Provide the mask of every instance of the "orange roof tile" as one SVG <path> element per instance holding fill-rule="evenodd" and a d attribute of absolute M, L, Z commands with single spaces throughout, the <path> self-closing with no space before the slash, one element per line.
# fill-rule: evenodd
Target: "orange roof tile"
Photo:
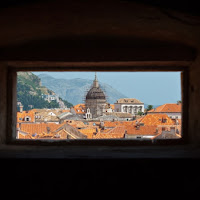
<path fill-rule="evenodd" d="M 139 119 L 133 121 L 135 124 L 136 126 L 136 121 L 140 123 L 144 123 L 146 125 L 174 125 L 174 121 L 169 117 L 168 116 L 167 114 L 147 114 L 147 115 Z"/>
<path fill-rule="evenodd" d="M 36 109 L 32 109 L 32 110 L 20 112 L 17 112 L 17 122 L 25 122 L 25 117 L 27 116 L 31 118 L 32 119 L 28 122 L 34 122 L 35 120 L 35 115 Z"/>
<path fill-rule="evenodd" d="M 110 104 L 110 105 L 112 109 L 113 111 L 114 109 L 114 104 Z"/>
<path fill-rule="evenodd" d="M 163 113 L 170 112 L 181 112 L 182 108 L 182 105 L 180 104 L 166 104 L 162 105 L 156 108 L 149 111 L 148 112 L 148 113 L 155 112 L 165 112 Z"/>
<path fill-rule="evenodd" d="M 25 135 L 21 133 L 19 133 L 18 138 L 19 139 L 32 139 L 31 135 L 29 134 Z"/>
<path fill-rule="evenodd" d="M 155 135 L 159 133 L 156 133 L 156 130 L 157 126 L 155 125 L 148 125 L 146 126 L 141 126 L 138 128 L 135 127 L 137 126 L 132 126 L 126 127 L 127 134 L 142 135 Z"/>
<path fill-rule="evenodd" d="M 21 139 L 66 139 L 67 137 L 67 133 L 64 129 L 60 129 L 65 123 L 60 124 L 50 123 L 42 123 L 38 124 L 32 123 L 21 123 L 20 126 L 18 122 L 17 127 L 19 130 L 19 133 L 18 138 Z M 47 127 L 51 128 L 49 133 L 47 133 Z M 32 135 L 36 133 L 36 135 L 34 136 Z M 19 129 L 19 127 L 20 127 L 22 128 Z M 56 137 L 59 136 L 58 138 Z"/>
<path fill-rule="evenodd" d="M 118 126 L 124 126 L 135 125 L 135 121 L 115 121 L 113 122 L 109 121 L 105 121 L 104 123 L 104 127 L 110 128 Z"/>
<path fill-rule="evenodd" d="M 117 126 L 119 127 L 116 127 L 112 129 L 108 132 L 105 133 L 99 132 L 95 135 L 92 137 L 95 139 L 112 139 L 123 138 L 125 133 L 125 127 L 121 126 L 122 127 Z"/>
<path fill-rule="evenodd" d="M 80 132 L 88 136 L 88 139 L 92 139 L 94 134 L 95 132 L 96 134 L 96 128 L 88 128 L 84 129 L 79 129 Z"/>
<path fill-rule="evenodd" d="M 69 112 L 70 112 L 70 109 L 66 110 L 62 110 L 62 113 Z"/>
<path fill-rule="evenodd" d="M 50 132 L 52 132 L 56 130 L 62 126 L 63 126 L 63 124 L 47 123 L 34 124 L 32 123 L 21 123 L 20 127 L 21 126 L 20 130 L 24 132 L 32 134 L 36 133 L 38 134 L 47 133 L 47 127 L 51 128 L 50 129 Z M 17 128 L 19 128 L 19 123 L 18 125 L 17 123 Z"/>
<path fill-rule="evenodd" d="M 74 111 L 78 114 L 84 114 L 85 112 L 85 104 L 78 104 L 74 106 L 73 107 Z"/>
<path fill-rule="evenodd" d="M 122 99 L 118 99 L 117 102 L 118 103 L 143 103 L 139 100 L 134 98 L 120 98 Z"/>
<path fill-rule="evenodd" d="M 69 122 L 67 123 L 76 128 L 84 128 L 88 126 L 86 125 L 81 121 L 71 120 L 70 120 L 66 120 Z"/>

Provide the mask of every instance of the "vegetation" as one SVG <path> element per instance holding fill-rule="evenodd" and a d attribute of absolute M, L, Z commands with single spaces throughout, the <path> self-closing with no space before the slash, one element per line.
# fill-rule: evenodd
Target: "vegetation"
<path fill-rule="evenodd" d="M 153 109 L 153 105 L 148 105 L 146 110 L 148 111 Z"/>
<path fill-rule="evenodd" d="M 143 114 L 143 112 L 139 111 L 137 114 L 137 115 L 142 116 Z"/>
<path fill-rule="evenodd" d="M 68 102 L 69 101 L 63 100 L 63 99 L 59 97 L 59 99 L 63 101 L 66 107 L 67 105 L 68 108 L 73 107 L 73 104 Z"/>
<path fill-rule="evenodd" d="M 22 108 L 25 110 L 27 110 L 31 108 L 29 107 L 31 104 L 33 108 L 39 108 L 37 109 L 46 108 L 59 108 L 59 103 L 55 101 L 51 101 L 50 104 L 47 100 L 46 102 L 41 96 L 43 92 L 43 95 L 45 90 L 45 94 L 49 94 L 50 95 L 55 94 L 54 92 L 42 86 L 41 87 L 40 81 L 41 83 L 40 78 L 30 72 L 19 72 L 17 78 L 17 101 L 21 102 L 24 107 Z M 69 107 L 73 106 L 72 104 L 65 100 L 62 100 L 60 97 L 60 101 L 61 100 L 64 102 L 65 106 Z"/>

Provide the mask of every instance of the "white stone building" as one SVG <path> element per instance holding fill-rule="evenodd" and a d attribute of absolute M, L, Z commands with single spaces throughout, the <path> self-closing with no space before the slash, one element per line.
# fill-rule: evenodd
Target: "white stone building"
<path fill-rule="evenodd" d="M 119 112 L 128 113 L 135 115 L 139 112 L 144 112 L 144 103 L 138 100 L 139 99 L 131 98 L 120 98 L 122 99 L 118 99 L 116 103 L 114 103 L 114 108 L 115 112 Z"/>
<path fill-rule="evenodd" d="M 52 101 L 57 101 L 55 102 L 59 103 L 59 96 L 57 95 L 48 95 L 42 94 L 42 98 L 50 103 Z"/>

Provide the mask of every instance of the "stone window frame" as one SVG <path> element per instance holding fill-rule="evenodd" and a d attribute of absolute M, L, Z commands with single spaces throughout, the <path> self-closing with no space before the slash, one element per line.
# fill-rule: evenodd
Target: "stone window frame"
<path fill-rule="evenodd" d="M 7 129 L 6 142 L 7 144 L 22 145 L 43 145 L 43 144 L 52 146 L 57 145 L 101 145 L 99 146 L 105 145 L 112 146 L 123 145 L 127 146 L 134 145 L 153 145 L 157 144 L 160 145 L 188 144 L 188 123 L 189 115 L 188 111 L 189 99 L 188 95 L 189 87 L 188 80 L 189 82 L 189 71 L 190 61 L 142 61 L 112 62 L 69 62 L 29 61 L 9 61 L 8 64 L 8 74 L 7 78 L 8 82 L 8 91 L 7 89 L 8 101 Z M 151 72 L 155 71 L 164 72 L 181 72 L 182 113 L 182 138 L 178 139 L 170 139 L 166 140 L 158 139 L 153 144 L 151 140 L 142 140 L 120 139 L 104 139 L 86 140 L 81 139 L 61 141 L 57 140 L 54 141 L 46 139 L 47 140 L 29 140 L 23 139 L 17 140 L 16 137 L 16 103 L 17 105 L 16 93 L 17 71 L 60 71 L 97 71 L 101 72 L 106 71 L 110 72 L 114 71 L 123 72 L 127 71 L 136 72 Z"/>

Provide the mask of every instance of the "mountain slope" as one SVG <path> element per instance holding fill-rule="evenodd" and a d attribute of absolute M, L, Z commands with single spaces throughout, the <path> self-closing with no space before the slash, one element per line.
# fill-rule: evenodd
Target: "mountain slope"
<path fill-rule="evenodd" d="M 41 86 L 41 81 L 39 77 L 30 72 L 18 72 L 17 75 L 17 101 L 21 102 L 24 107 L 24 111 L 25 110 L 31 109 L 29 107 L 29 105 L 32 105 L 34 109 L 35 108 L 57 108 L 60 106 L 59 105 L 56 101 L 52 101 L 49 103 L 50 102 L 44 100 L 41 96 L 42 94 L 46 94 L 51 95 L 56 93 L 51 90 L 50 90 L 44 86 Z M 69 107 L 73 105 L 66 101 L 64 101 L 65 105 Z"/>
<path fill-rule="evenodd" d="M 42 75 L 38 75 L 42 81 L 42 85 L 43 85 L 49 88 L 54 91 L 61 97 L 64 99 L 66 99 L 75 105 L 84 102 L 84 98 L 87 92 L 90 88 L 93 81 L 91 80 L 78 78 L 74 79 L 57 79 L 45 74 L 40 74 Z M 126 98 L 126 96 L 122 94 L 115 89 L 110 86 L 110 85 L 103 83 L 100 82 L 100 85 L 107 97 L 107 101 L 110 103 L 114 103 L 117 99 L 122 98 Z"/>

